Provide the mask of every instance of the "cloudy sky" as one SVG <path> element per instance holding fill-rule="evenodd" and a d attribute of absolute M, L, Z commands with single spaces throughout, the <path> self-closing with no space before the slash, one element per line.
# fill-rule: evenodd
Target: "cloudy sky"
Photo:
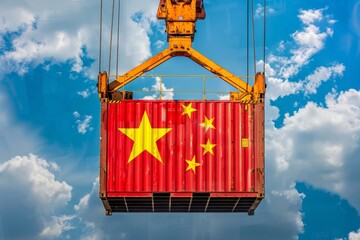
<path fill-rule="evenodd" d="M 96 77 L 99 70 L 99 1 L 73 0 L 54 1 L 34 0 L 0 0 L 0 239 L 195 239 L 360 239 L 360 175 L 360 84 L 357 76 L 360 60 L 360 0 L 316 0 L 312 1 L 288 0 L 268 0 L 267 15 L 266 73 L 267 77 L 266 128 L 266 196 L 253 217 L 241 214 L 117 214 L 107 218 L 97 196 L 98 188 L 99 148 L 99 103 L 96 92 Z M 206 0 L 207 20 L 198 22 L 194 47 L 237 75 L 246 75 L 246 18 L 245 1 L 225 0 Z M 166 47 L 163 23 L 156 20 L 157 0 L 122 0 L 121 8 L 119 73 L 123 73 Z M 186 73 L 203 74 L 207 72 L 189 60 L 180 58 L 171 60 L 151 73 Z M 263 8 L 262 1 L 254 2 L 258 70 L 262 70 L 262 24 Z M 108 70 L 108 59 L 111 1 L 104 0 L 104 40 L 101 70 Z M 157 89 L 160 83 L 156 77 L 136 80 L 130 87 Z M 164 81 L 163 89 L 181 89 L 189 85 L 181 81 Z M 209 88 L 230 90 L 219 82 L 210 83 Z M 175 94 L 167 94 L 168 99 L 185 97 Z M 112 60 L 111 70 L 115 75 L 115 64 Z M 201 80 L 194 88 L 201 86 Z M 158 97 L 150 94 L 147 98 Z"/>

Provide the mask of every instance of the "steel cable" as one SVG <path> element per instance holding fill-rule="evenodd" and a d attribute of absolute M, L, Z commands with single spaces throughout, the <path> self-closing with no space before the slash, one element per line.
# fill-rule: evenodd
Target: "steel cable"
<path fill-rule="evenodd" d="M 104 1 L 100 0 L 100 35 L 99 52 L 99 73 L 101 73 L 101 69 L 102 61 L 101 56 L 102 58 L 102 15 L 103 9 L 102 11 L 103 6 L 103 2 Z"/>
<path fill-rule="evenodd" d="M 247 12 L 246 17 L 246 49 L 246 77 L 247 75 L 246 82 L 247 84 L 246 89 L 247 87 L 246 91 L 248 92 L 249 77 L 249 35 L 248 37 L 249 33 L 249 0 L 247 0 L 247 4 L 246 11 Z"/>
<path fill-rule="evenodd" d="M 256 76 L 256 49 L 255 34 L 254 17 L 254 2 L 253 0 L 251 1 L 252 15 L 252 31 L 253 47 L 254 63 L 254 74 L 255 72 L 254 76 Z"/>
<path fill-rule="evenodd" d="M 264 0 L 264 33 L 263 31 L 264 36 L 264 40 L 262 41 L 264 41 L 263 45 L 264 43 L 263 54 L 263 72 L 264 70 L 263 74 L 265 75 L 265 71 L 266 63 L 265 65 L 266 53 L 266 0 Z"/>
<path fill-rule="evenodd" d="M 111 23 L 110 38 L 109 55 L 109 60 L 108 73 L 110 76 L 111 72 L 110 72 L 111 70 L 111 60 L 112 44 L 113 29 L 114 21 L 114 8 L 115 0 L 113 0 L 112 3 L 112 14 Z"/>
<path fill-rule="evenodd" d="M 118 74 L 119 60 L 119 46 L 120 30 L 120 2 L 122 1 L 118 0 L 118 21 L 117 25 L 118 23 L 117 34 L 117 49 L 116 66 L 116 78 L 118 78 Z"/>

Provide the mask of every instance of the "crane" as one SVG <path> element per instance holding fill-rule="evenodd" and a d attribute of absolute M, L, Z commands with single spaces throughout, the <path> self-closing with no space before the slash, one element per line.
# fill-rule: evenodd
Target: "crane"
<path fill-rule="evenodd" d="M 105 71 L 98 75 L 98 91 L 100 99 L 117 100 L 125 99 L 127 95 L 116 91 L 145 73 L 153 69 L 171 58 L 181 56 L 189 58 L 209 71 L 213 73 L 238 90 L 239 91 L 230 93 L 230 100 L 239 101 L 246 103 L 255 103 L 263 100 L 265 92 L 265 78 L 264 73 L 256 73 L 254 85 L 251 86 L 243 80 L 197 51 L 192 46 L 196 30 L 196 21 L 205 19 L 206 15 L 203 0 L 160 0 L 157 12 L 157 18 L 165 20 L 168 45 L 166 49 L 137 66 L 108 84 L 108 73 Z"/>

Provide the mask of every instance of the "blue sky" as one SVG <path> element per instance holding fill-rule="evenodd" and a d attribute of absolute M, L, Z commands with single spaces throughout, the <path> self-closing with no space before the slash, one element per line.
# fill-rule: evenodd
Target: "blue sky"
<path fill-rule="evenodd" d="M 98 197 L 99 139 L 99 103 L 95 87 L 98 70 L 99 30 L 99 1 L 72 0 L 58 1 L 23 0 L 3 1 L 0 6 L 0 239 L 224 239 L 360 239 L 360 190 L 358 170 L 360 166 L 360 84 L 357 77 L 360 59 L 360 0 L 331 1 L 268 0 L 266 60 L 267 83 L 266 120 L 266 196 L 253 217 L 235 214 L 117 214 L 107 218 Z M 223 0 L 204 0 L 207 13 L 206 21 L 198 21 L 194 47 L 235 74 L 246 75 L 245 1 Z M 163 23 L 155 20 L 158 1 L 153 0 L 121 1 L 120 67 L 119 72 L 123 73 L 166 47 Z M 153 74 L 166 73 L 208 74 L 189 59 L 177 58 L 152 71 Z M 262 61 L 262 2 L 255 1 L 254 8 L 258 11 L 255 17 L 258 61 Z M 153 78 L 135 80 L 130 87 L 156 89 L 160 84 Z M 105 1 L 104 49 L 108 49 L 110 1 Z M 190 85 L 184 80 L 165 79 L 163 88 L 180 89 Z M 207 87 L 227 91 L 231 88 L 218 81 L 214 81 Z M 107 70 L 107 52 L 103 53 L 102 70 Z M 184 96 L 168 94 L 166 98 L 181 98 Z M 193 88 L 199 88 L 202 84 L 200 80 Z"/>

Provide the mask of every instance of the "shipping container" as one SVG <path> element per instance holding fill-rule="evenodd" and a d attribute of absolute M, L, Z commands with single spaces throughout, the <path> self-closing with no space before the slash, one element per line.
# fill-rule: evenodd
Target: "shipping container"
<path fill-rule="evenodd" d="M 138 100 L 126 100 L 119 101 L 101 101 L 100 197 L 108 214 L 115 212 L 246 212 L 252 215 L 255 209 L 264 197 L 264 103 L 260 101 L 254 104 L 248 104 L 237 101 Z"/>

